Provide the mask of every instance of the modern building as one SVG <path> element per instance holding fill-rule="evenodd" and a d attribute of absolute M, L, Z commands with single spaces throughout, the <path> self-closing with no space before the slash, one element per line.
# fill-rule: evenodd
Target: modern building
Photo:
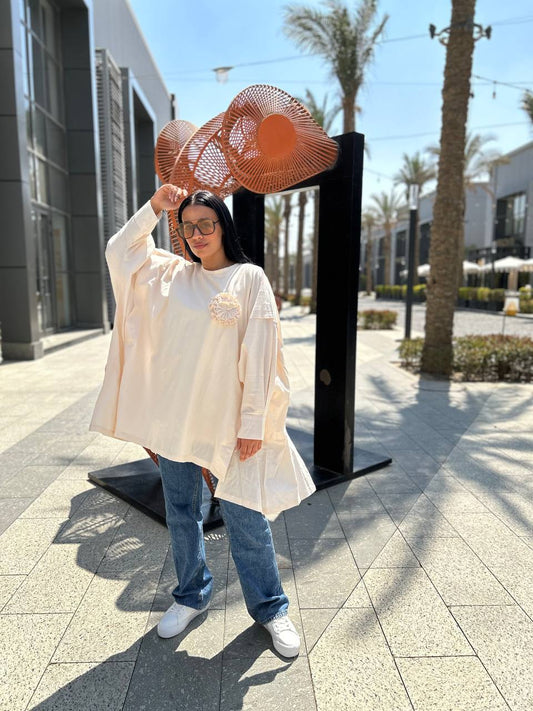
<path fill-rule="evenodd" d="M 533 210 L 527 208 L 533 204 L 533 141 L 503 156 L 493 165 L 489 181 L 476 183 L 465 191 L 465 258 L 481 263 L 509 256 L 528 258 L 533 254 Z M 390 274 L 385 275 L 384 232 L 379 229 L 373 229 L 370 243 L 373 284 L 402 284 L 405 280 L 400 275 L 406 268 L 409 223 L 407 218 L 398 220 L 392 232 L 391 247 Z M 420 234 L 418 264 L 429 263 L 429 252 L 435 195 L 435 191 L 421 196 L 417 215 Z M 366 274 L 366 259 L 369 239 L 363 228 L 360 269 L 362 274 Z"/>
<path fill-rule="evenodd" d="M 129 6 L 126 0 L 0 0 L 1 25 L 0 36 L 0 151 L 0 201 L 5 216 L 0 241 L 0 326 L 2 333 L 2 354 L 5 359 L 36 359 L 44 354 L 43 340 L 51 334 L 67 330 L 92 329 L 108 331 L 114 308 L 104 258 L 105 243 L 118 227 L 151 195 L 156 185 L 153 163 L 153 149 L 159 129 L 174 116 L 174 100 L 167 90 Z M 168 248 L 168 235 L 162 223 L 155 241 Z"/>

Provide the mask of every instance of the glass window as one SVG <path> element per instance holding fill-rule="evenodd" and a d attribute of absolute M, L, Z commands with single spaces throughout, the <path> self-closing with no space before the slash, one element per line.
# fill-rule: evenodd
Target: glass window
<path fill-rule="evenodd" d="M 43 38 L 46 48 L 54 57 L 58 57 L 58 41 L 57 20 L 57 16 L 53 8 L 47 3 L 43 1 L 42 10 L 43 32 Z"/>
<path fill-rule="evenodd" d="M 46 120 L 46 134 L 47 156 L 50 160 L 57 164 L 66 168 L 66 143 L 64 130 L 48 117 Z"/>
<path fill-rule="evenodd" d="M 33 138 L 34 147 L 35 151 L 45 156 L 47 152 L 46 135 L 46 117 L 38 107 L 34 106 L 32 114 Z"/>
<path fill-rule="evenodd" d="M 37 200 L 37 186 L 35 164 L 35 159 L 33 153 L 29 152 L 28 153 L 29 177 L 31 197 L 33 200 Z"/>
<path fill-rule="evenodd" d="M 63 211 L 67 211 L 68 204 L 67 201 L 67 187 L 66 174 L 50 165 L 49 164 L 48 170 L 50 190 L 49 193 L 49 204 Z"/>
<path fill-rule="evenodd" d="M 28 145 L 29 149 L 33 147 L 33 125 L 31 113 L 31 104 L 29 98 L 25 97 L 25 112 L 26 128 Z"/>
<path fill-rule="evenodd" d="M 27 31 L 24 24 L 20 23 L 20 34 L 22 65 L 23 90 L 25 96 L 29 96 L 30 94 L 29 60 L 27 45 Z"/>
<path fill-rule="evenodd" d="M 36 35 L 40 38 L 42 38 L 42 12 L 40 2 L 40 0 L 29 0 L 29 21 L 31 28 Z"/>
<path fill-rule="evenodd" d="M 32 38 L 32 63 L 33 93 L 33 97 L 34 101 L 43 107 L 47 108 L 45 79 L 44 70 L 44 61 L 43 50 L 41 46 L 36 40 L 35 38 Z"/>
<path fill-rule="evenodd" d="M 35 159 L 36 165 L 37 191 L 37 200 L 42 203 L 49 204 L 49 185 L 47 171 L 47 165 L 42 159 L 37 158 Z"/>
<path fill-rule="evenodd" d="M 66 219 L 64 216 L 54 213 L 52 217 L 53 247 L 56 270 L 61 271 L 68 271 L 68 266 L 67 230 Z"/>
<path fill-rule="evenodd" d="M 60 121 L 62 121 L 62 102 L 61 91 L 60 70 L 57 64 L 51 58 L 47 58 L 46 66 L 47 102 L 46 107 L 53 116 Z"/>

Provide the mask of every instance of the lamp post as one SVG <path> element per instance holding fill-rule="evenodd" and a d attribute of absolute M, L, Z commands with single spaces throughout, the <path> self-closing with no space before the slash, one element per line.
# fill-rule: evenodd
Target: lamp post
<path fill-rule="evenodd" d="M 411 339 L 411 324 L 414 277 L 415 246 L 419 186 L 413 184 L 409 186 L 409 209 L 410 213 L 409 228 L 407 279 L 406 305 L 405 322 L 405 339 Z"/>

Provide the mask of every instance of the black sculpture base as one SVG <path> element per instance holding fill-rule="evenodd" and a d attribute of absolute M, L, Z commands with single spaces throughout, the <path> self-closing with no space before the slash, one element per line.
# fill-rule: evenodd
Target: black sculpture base
<path fill-rule="evenodd" d="M 158 468 L 149 457 L 138 461 L 107 468 L 89 473 L 89 480 L 130 504 L 165 525 L 165 510 L 163 492 Z M 349 474 L 341 474 L 313 465 L 313 435 L 304 432 L 288 429 L 289 434 L 307 465 L 318 490 L 358 477 L 388 465 L 392 460 L 388 457 L 355 447 L 355 470 Z M 223 525 L 217 501 L 212 499 L 210 492 L 204 480 L 202 511 L 205 531 Z"/>

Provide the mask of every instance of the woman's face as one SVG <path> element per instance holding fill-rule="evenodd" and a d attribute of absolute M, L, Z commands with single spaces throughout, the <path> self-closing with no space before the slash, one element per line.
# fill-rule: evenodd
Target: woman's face
<path fill-rule="evenodd" d="M 208 219 L 215 222 L 213 234 L 202 235 L 197 226 L 192 237 L 187 241 L 194 255 L 201 259 L 210 262 L 225 257 L 222 241 L 223 232 L 216 212 L 212 209 L 206 206 L 200 205 L 189 205 L 183 211 L 181 218 L 183 223 L 188 222 L 196 225 L 201 220 Z"/>

